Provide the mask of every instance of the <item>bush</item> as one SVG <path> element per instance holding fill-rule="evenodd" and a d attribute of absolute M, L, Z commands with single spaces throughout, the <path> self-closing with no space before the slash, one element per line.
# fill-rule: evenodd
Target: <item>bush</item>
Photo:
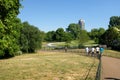
<path fill-rule="evenodd" d="M 22 51 L 18 51 L 14 54 L 17 55 L 22 55 Z"/>
<path fill-rule="evenodd" d="M 86 47 L 82 44 L 79 44 L 78 47 L 79 49 L 84 48 Z"/>

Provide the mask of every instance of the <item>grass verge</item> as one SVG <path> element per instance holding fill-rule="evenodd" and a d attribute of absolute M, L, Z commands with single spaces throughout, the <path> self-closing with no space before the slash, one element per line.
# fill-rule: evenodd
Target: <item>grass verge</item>
<path fill-rule="evenodd" d="M 115 58 L 119 58 L 120 60 L 120 52 L 119 51 L 111 50 L 105 50 L 103 54 L 105 56 L 107 56 Z"/>

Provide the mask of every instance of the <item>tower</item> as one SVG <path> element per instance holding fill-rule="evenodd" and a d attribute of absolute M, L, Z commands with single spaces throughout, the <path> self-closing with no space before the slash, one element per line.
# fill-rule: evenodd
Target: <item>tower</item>
<path fill-rule="evenodd" d="M 85 31 L 85 24 L 84 20 L 80 19 L 78 22 L 78 23 L 83 31 L 84 29 Z"/>

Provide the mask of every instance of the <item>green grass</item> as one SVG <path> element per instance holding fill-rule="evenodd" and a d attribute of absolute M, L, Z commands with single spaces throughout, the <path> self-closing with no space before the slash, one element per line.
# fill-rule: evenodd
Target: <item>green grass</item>
<path fill-rule="evenodd" d="M 115 58 L 119 58 L 120 60 L 120 52 L 119 51 L 111 50 L 105 50 L 103 54 L 105 56 L 114 57 Z"/>
<path fill-rule="evenodd" d="M 96 44 L 94 40 L 90 40 L 86 42 L 83 44 L 86 46 L 97 46 L 99 44 Z"/>
<path fill-rule="evenodd" d="M 20 56 L 16 56 L 16 57 L 9 59 L 0 60 L 0 80 L 84 80 L 87 76 L 87 80 L 94 80 L 95 77 L 98 64 L 98 60 L 92 57 L 81 56 L 76 54 L 57 52 L 46 52 L 40 51 L 39 53 L 33 54 L 24 54 Z M 89 71 L 89 76 L 88 74 Z"/>

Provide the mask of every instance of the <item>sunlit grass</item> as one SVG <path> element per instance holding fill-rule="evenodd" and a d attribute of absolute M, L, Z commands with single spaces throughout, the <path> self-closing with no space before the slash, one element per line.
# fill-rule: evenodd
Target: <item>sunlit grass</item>
<path fill-rule="evenodd" d="M 116 58 L 120 58 L 120 51 L 110 50 L 105 50 L 103 54 L 105 56 L 113 57 Z"/>
<path fill-rule="evenodd" d="M 76 54 L 67 53 L 53 52 L 46 52 L 40 51 L 39 53 L 35 54 L 25 54 L 20 56 L 16 56 L 16 57 L 10 59 L 0 60 L 0 80 L 85 80 L 83 79 L 87 78 L 87 80 L 94 80 L 95 77 L 98 64 L 98 60 L 92 57 L 81 56 Z M 88 72 L 90 72 L 89 74 L 88 76 Z"/>
<path fill-rule="evenodd" d="M 94 40 L 90 40 L 86 42 L 83 44 L 86 46 L 97 46 L 99 44 L 96 44 Z"/>

